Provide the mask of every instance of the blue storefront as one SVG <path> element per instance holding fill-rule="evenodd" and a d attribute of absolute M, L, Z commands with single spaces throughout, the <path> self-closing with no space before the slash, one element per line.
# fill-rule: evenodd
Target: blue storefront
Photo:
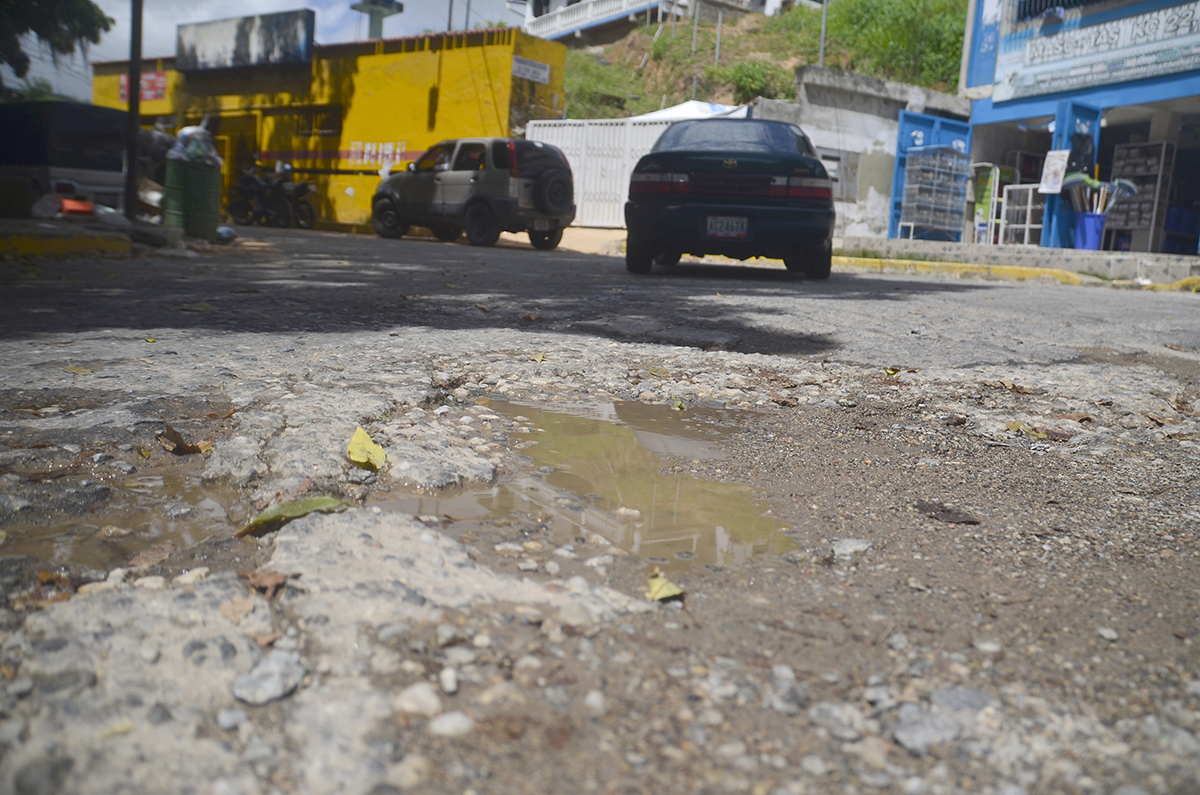
<path fill-rule="evenodd" d="M 1172 0 L 970 0 L 961 82 L 972 101 L 970 153 L 977 180 L 973 194 L 975 242 L 1070 247 L 1077 245 L 1076 227 L 1092 223 L 1083 218 L 1101 215 L 1102 237 L 1086 247 L 1195 254 L 1200 240 L 1200 3 Z M 1032 185 L 1057 164 L 1060 173 L 1083 173 L 1103 184 L 1121 179 L 1137 187 L 1137 194 L 1112 203 L 1112 191 L 1099 186 L 1047 194 Z"/>

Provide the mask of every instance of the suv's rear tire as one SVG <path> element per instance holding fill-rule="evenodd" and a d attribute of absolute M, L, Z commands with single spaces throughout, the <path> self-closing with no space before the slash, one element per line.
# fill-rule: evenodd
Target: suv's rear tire
<path fill-rule="evenodd" d="M 652 246 L 640 236 L 630 232 L 627 236 L 626 251 L 626 267 L 628 272 L 638 274 L 645 274 L 650 272 L 653 264 L 654 251 Z"/>
<path fill-rule="evenodd" d="M 430 228 L 431 233 L 439 240 L 443 242 L 453 242 L 461 236 L 462 232 L 461 227 L 436 225 Z"/>
<path fill-rule="evenodd" d="M 654 263 L 663 266 L 672 267 L 678 264 L 682 256 L 682 252 L 669 250 L 660 253 L 654 257 Z"/>
<path fill-rule="evenodd" d="M 473 246 L 486 247 L 494 246 L 499 237 L 501 230 L 492 211 L 486 204 L 480 202 L 470 206 L 464 218 L 464 226 L 469 243 Z"/>
<path fill-rule="evenodd" d="M 784 262 L 788 270 L 803 273 L 807 278 L 815 280 L 827 280 L 831 274 L 831 249 L 823 246 L 804 248 L 797 254 L 790 257 L 785 257 Z"/>
<path fill-rule="evenodd" d="M 534 248 L 541 250 L 551 250 L 557 247 L 561 241 L 563 234 L 563 229 L 560 227 L 549 230 L 528 230 L 530 241 Z"/>
<path fill-rule="evenodd" d="M 536 179 L 533 189 L 533 196 L 535 204 L 542 213 L 549 215 L 561 215 L 569 212 L 573 201 L 573 187 L 570 173 L 562 169 L 554 169 L 543 173 Z"/>
<path fill-rule="evenodd" d="M 408 232 L 409 226 L 400 217 L 393 202 L 389 199 L 381 199 L 374 204 L 372 216 L 372 225 L 377 234 L 385 238 L 399 238 Z"/>

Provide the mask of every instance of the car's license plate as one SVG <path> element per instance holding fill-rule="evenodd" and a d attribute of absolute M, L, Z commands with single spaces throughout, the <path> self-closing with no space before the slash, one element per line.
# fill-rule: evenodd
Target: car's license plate
<path fill-rule="evenodd" d="M 534 219 L 533 229 L 538 230 L 549 230 L 551 225 L 549 219 Z"/>
<path fill-rule="evenodd" d="M 724 216 L 707 216 L 707 236 L 723 238 L 743 238 L 748 237 L 748 219 L 744 217 Z"/>

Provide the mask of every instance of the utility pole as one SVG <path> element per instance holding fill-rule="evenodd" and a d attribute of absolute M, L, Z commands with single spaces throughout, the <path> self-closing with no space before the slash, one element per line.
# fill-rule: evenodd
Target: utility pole
<path fill-rule="evenodd" d="M 822 11 L 820 39 L 819 62 L 819 67 L 824 67 L 824 61 L 826 34 L 826 30 L 827 10 L 828 0 L 822 0 Z"/>
<path fill-rule="evenodd" d="M 697 38 L 699 18 L 700 8 L 700 4 L 699 0 L 696 0 L 694 12 L 694 19 L 692 40 L 691 49 L 691 54 L 694 55 L 696 51 Z"/>
<path fill-rule="evenodd" d="M 715 52 L 715 58 L 714 63 L 719 66 L 720 60 L 720 53 L 722 29 L 723 13 L 720 9 L 718 12 L 717 29 Z"/>
<path fill-rule="evenodd" d="M 449 11 L 448 16 L 447 31 L 453 30 L 453 0 L 449 0 Z"/>
<path fill-rule="evenodd" d="M 127 75 L 127 101 L 128 99 L 125 157 L 124 209 L 126 217 L 131 221 L 135 219 L 138 206 L 138 140 L 141 129 L 140 120 L 140 90 L 143 0 L 131 0 L 130 53 Z"/>

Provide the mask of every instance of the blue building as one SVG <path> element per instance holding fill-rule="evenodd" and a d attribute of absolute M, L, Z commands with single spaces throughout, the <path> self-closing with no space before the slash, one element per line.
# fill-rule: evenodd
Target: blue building
<path fill-rule="evenodd" d="M 1069 152 L 1067 172 L 1082 171 L 1106 181 L 1120 176 L 1134 181 L 1139 194 L 1111 206 L 1105 221 L 1101 248 L 1196 254 L 1200 230 L 1200 2 L 1171 0 L 970 0 L 959 91 L 972 100 L 970 150 L 972 162 L 994 164 L 997 170 L 977 169 L 977 173 L 1004 185 L 1040 181 L 1047 151 Z M 1003 225 L 986 223 L 997 220 L 1003 190 L 996 190 L 997 202 L 988 209 L 986 191 L 976 190 L 976 242 L 1031 243 L 1054 247 L 1073 247 L 1077 220 L 1067 194 L 1055 195 L 1019 188 L 1009 192 L 1022 240 L 999 240 Z"/>

